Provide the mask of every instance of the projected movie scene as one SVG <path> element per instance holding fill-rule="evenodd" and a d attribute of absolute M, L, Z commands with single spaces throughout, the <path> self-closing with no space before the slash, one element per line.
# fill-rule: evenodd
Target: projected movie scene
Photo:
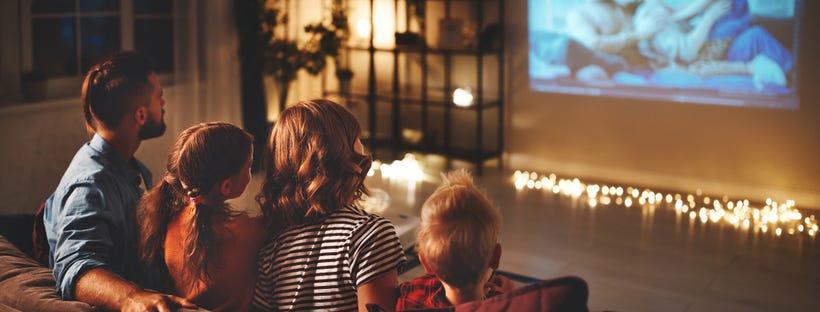
<path fill-rule="evenodd" d="M 797 109 L 799 105 L 797 87 L 797 34 L 803 0 L 529 0 L 529 67 L 530 87 L 535 91 L 725 105 Z"/>

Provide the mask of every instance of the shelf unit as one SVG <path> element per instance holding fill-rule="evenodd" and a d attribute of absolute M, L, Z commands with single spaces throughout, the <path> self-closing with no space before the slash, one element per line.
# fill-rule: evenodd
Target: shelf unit
<path fill-rule="evenodd" d="M 458 159 L 472 162 L 479 174 L 485 161 L 497 158 L 499 167 L 503 144 L 504 72 L 503 38 L 504 15 L 504 0 L 359 0 L 369 6 L 370 30 L 380 25 L 373 19 L 376 3 L 382 5 L 392 3 L 396 31 L 419 34 L 421 44 L 384 46 L 374 44 L 374 31 L 370 32 L 365 44 L 358 46 L 345 46 L 342 57 L 347 67 L 366 68 L 365 75 L 361 70 L 357 75 L 366 78 L 366 83 L 345 91 L 328 89 L 328 80 L 337 78 L 326 73 L 322 84 L 324 96 L 336 97 L 353 109 L 363 123 L 365 144 L 375 151 L 387 149 L 395 159 L 407 151 L 440 154 L 452 159 Z M 441 32 L 430 31 L 426 25 L 431 22 L 438 24 L 444 21 L 457 21 L 464 26 L 455 37 L 461 36 L 462 42 L 441 47 L 434 42 Z M 466 85 L 472 89 L 473 105 L 464 107 L 454 105 L 452 99 L 453 90 Z M 424 16 L 414 15 L 413 5 L 424 6 Z M 473 29 L 474 36 L 464 35 L 463 29 Z M 438 19 L 432 21 L 430 15 L 438 15 Z M 417 139 L 411 139 L 414 131 Z"/>

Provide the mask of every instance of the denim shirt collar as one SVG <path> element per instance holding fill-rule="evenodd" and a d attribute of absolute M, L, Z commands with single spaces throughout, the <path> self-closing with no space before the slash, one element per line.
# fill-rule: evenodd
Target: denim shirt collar
<path fill-rule="evenodd" d="M 145 165 L 134 157 L 127 161 L 123 159 L 114 149 L 112 145 L 100 136 L 95 134 L 89 143 L 89 146 L 96 151 L 111 163 L 115 169 L 121 173 L 126 178 L 137 186 L 142 182 L 141 178 L 144 182 L 147 190 L 151 187 L 152 175 Z"/>

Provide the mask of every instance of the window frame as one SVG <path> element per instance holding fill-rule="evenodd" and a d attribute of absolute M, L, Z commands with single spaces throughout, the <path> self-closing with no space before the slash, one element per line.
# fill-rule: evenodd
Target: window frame
<path fill-rule="evenodd" d="M 32 0 L 21 0 L 19 1 L 2 1 L 0 8 L 3 12 L 0 16 L 5 22 L 0 22 L 0 38 L 4 44 L 0 52 L 0 75 L 3 79 L 0 85 L 0 106 L 15 105 L 23 102 L 21 89 L 21 74 L 33 69 L 33 50 L 32 23 L 34 19 L 45 17 L 73 17 L 78 24 L 83 17 L 107 16 L 118 16 L 120 20 L 120 50 L 133 50 L 135 43 L 135 22 L 142 19 L 168 18 L 173 26 L 176 22 L 175 13 L 158 13 L 138 14 L 134 13 L 134 0 L 120 0 L 119 11 L 80 12 L 79 1 L 75 1 L 75 11 L 68 13 L 41 13 L 33 14 L 31 10 Z M 80 86 L 84 78 L 84 72 L 78 72 L 76 76 L 49 77 L 46 101 L 69 97 L 77 97 L 80 93 Z M 77 67 L 81 66 L 82 48 L 79 41 L 82 36 L 82 29 L 78 26 L 75 37 L 77 53 Z M 163 85 L 173 85 L 173 71 L 157 74 Z M 172 56 L 173 67 L 176 67 L 174 56 Z M 14 12 L 18 12 L 17 17 L 13 16 Z"/>

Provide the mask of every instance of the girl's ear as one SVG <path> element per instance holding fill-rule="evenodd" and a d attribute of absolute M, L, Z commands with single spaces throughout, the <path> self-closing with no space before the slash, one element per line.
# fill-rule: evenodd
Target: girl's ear
<path fill-rule="evenodd" d="M 220 193 L 222 197 L 223 198 L 227 198 L 231 195 L 233 186 L 232 183 L 231 178 L 228 178 L 224 180 L 219 184 L 220 188 Z"/>

